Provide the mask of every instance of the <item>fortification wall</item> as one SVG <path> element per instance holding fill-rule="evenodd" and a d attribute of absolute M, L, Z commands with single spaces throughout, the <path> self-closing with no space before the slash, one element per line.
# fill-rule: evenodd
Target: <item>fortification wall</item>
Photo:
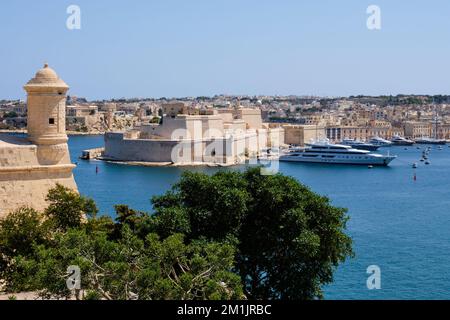
<path fill-rule="evenodd" d="M 59 165 L 57 166 L 38 166 L 20 167 L 0 168 L 0 218 L 14 210 L 21 207 L 30 207 L 40 211 L 44 210 L 48 206 L 45 200 L 49 190 L 57 185 L 57 183 L 77 191 L 77 187 L 71 170 L 76 166 L 72 165 Z"/>
<path fill-rule="evenodd" d="M 113 160 L 122 161 L 149 162 L 172 162 L 171 155 L 173 148 L 177 145 L 177 141 L 159 140 L 131 139 L 124 139 L 123 134 L 121 133 L 107 133 L 104 138 L 105 140 L 105 149 L 104 158 Z"/>

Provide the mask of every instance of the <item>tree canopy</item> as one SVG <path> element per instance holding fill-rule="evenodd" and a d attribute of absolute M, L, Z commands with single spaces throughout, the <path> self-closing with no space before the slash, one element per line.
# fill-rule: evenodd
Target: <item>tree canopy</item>
<path fill-rule="evenodd" d="M 48 209 L 42 213 L 26 208 L 19 209 L 0 221 L 0 279 L 5 280 L 7 292 L 37 291 L 44 297 L 68 298 L 74 295 L 78 298 L 91 299 L 308 299 L 323 298 L 322 286 L 333 281 L 333 273 L 338 265 L 352 255 L 351 240 L 345 233 L 347 219 L 346 210 L 332 206 L 328 198 L 317 195 L 294 179 L 280 174 L 269 176 L 260 175 L 259 167 L 242 171 L 221 171 L 213 175 L 185 172 L 177 184 L 164 195 L 152 197 L 153 213 L 148 213 L 134 210 L 126 205 L 116 205 L 115 220 L 108 216 L 97 216 L 97 209 L 94 202 L 59 185 L 48 193 Z M 69 266 L 79 266 L 81 278 L 81 290 L 71 290 L 66 284 Z"/>
<path fill-rule="evenodd" d="M 167 235 L 176 232 L 183 232 L 189 240 L 204 238 L 214 241 L 223 241 L 231 237 L 237 240 L 235 272 L 240 275 L 246 296 L 250 299 L 313 299 L 322 297 L 321 286 L 332 282 L 334 269 L 348 257 L 352 255 L 351 240 L 345 233 L 347 218 L 345 209 L 333 207 L 328 198 L 317 195 L 294 179 L 280 174 L 269 176 L 261 175 L 258 167 L 242 173 L 226 171 L 210 176 L 203 174 L 186 172 L 170 192 L 152 199 L 155 210 L 154 218 L 160 234 Z"/>

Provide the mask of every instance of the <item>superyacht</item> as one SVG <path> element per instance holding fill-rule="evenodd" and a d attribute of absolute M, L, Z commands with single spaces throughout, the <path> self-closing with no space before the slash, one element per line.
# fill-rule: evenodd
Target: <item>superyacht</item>
<path fill-rule="evenodd" d="M 381 147 L 379 146 L 371 143 L 363 142 L 358 140 L 352 139 L 345 139 L 340 143 L 344 145 L 350 146 L 355 149 L 372 151 L 376 151 Z"/>
<path fill-rule="evenodd" d="M 302 150 L 297 149 L 289 151 L 280 156 L 280 161 L 302 162 L 311 163 L 334 164 L 348 164 L 357 165 L 380 166 L 387 166 L 390 162 L 396 158 L 396 156 L 384 155 L 373 153 L 367 150 L 363 150 L 355 149 L 350 146 L 338 144 L 332 144 L 327 141 L 322 141 L 310 144 Z"/>
<path fill-rule="evenodd" d="M 373 144 L 380 147 L 384 147 L 391 146 L 392 144 L 392 142 L 388 140 L 378 137 L 373 137 L 373 138 L 369 140 L 369 143 Z"/>
<path fill-rule="evenodd" d="M 448 142 L 444 139 L 440 139 L 427 137 L 423 137 L 418 139 L 417 140 L 416 138 L 415 143 L 420 144 L 425 144 L 440 145 L 444 145 Z"/>
<path fill-rule="evenodd" d="M 394 145 L 403 146 L 410 146 L 414 144 L 415 142 L 411 140 L 405 138 L 397 135 L 396 137 L 395 135 L 391 141 Z"/>

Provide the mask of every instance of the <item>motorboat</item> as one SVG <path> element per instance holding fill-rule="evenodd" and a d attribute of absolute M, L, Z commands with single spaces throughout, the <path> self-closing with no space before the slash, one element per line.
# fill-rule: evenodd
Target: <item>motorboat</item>
<path fill-rule="evenodd" d="M 391 141 L 394 144 L 392 145 L 406 146 L 410 146 L 414 144 L 415 142 L 411 140 L 405 138 L 397 135 L 398 136 L 394 136 Z"/>
<path fill-rule="evenodd" d="M 415 140 L 415 143 L 420 144 L 425 144 L 440 145 L 444 145 L 448 142 L 444 139 L 440 139 L 427 137 L 423 137 Z"/>
<path fill-rule="evenodd" d="M 364 142 L 354 139 L 345 139 L 340 143 L 343 145 L 351 146 L 353 148 L 363 150 L 373 151 L 377 151 L 380 147 L 380 146 L 369 143 Z"/>
<path fill-rule="evenodd" d="M 380 147 L 384 147 L 391 146 L 393 143 L 391 141 L 384 139 L 380 137 L 374 137 L 370 139 L 369 142 L 370 143 Z"/>

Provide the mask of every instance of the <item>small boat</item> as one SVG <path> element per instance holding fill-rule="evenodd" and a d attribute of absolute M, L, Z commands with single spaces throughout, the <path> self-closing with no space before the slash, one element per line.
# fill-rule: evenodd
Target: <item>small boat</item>
<path fill-rule="evenodd" d="M 79 158 L 83 160 L 90 160 L 90 152 L 87 150 L 83 151 L 82 152 L 82 153 L 80 157 Z"/>
<path fill-rule="evenodd" d="M 429 165 L 430 163 L 431 162 L 427 161 L 426 160 L 425 165 Z"/>
<path fill-rule="evenodd" d="M 415 168 L 413 169 L 417 168 L 417 163 L 413 163 L 412 168 Z"/>

